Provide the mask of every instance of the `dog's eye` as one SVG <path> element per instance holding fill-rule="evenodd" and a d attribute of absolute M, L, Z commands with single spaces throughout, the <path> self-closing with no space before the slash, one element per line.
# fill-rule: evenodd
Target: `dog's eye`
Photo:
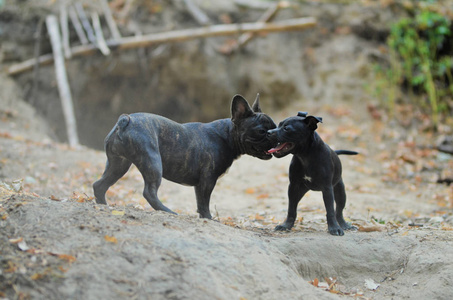
<path fill-rule="evenodd" d="M 289 126 L 285 125 L 283 128 L 284 131 L 288 131 L 289 130 Z"/>
<path fill-rule="evenodd" d="M 263 129 L 259 129 L 261 130 L 258 130 L 258 132 L 260 135 L 264 135 L 268 132 L 267 131 Z"/>

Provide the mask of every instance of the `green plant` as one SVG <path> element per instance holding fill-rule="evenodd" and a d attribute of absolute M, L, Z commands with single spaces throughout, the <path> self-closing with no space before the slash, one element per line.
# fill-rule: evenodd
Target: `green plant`
<path fill-rule="evenodd" d="M 409 99 L 422 108 L 429 108 L 433 123 L 436 127 L 441 115 L 448 112 L 449 102 L 453 97 L 453 78 L 452 74 L 453 62 L 451 55 L 452 49 L 448 49 L 448 39 L 451 39 L 451 20 L 426 6 L 418 6 L 412 18 L 404 18 L 393 24 L 387 42 L 390 49 L 390 68 L 384 73 L 389 86 L 387 98 L 390 111 L 393 112 L 394 107 L 397 96 L 396 89 L 406 88 L 409 95 Z M 436 1 L 428 1 L 432 3 Z"/>

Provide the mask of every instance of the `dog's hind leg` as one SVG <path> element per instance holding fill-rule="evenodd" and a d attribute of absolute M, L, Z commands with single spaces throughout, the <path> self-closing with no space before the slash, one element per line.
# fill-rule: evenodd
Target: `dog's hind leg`
<path fill-rule="evenodd" d="M 346 196 L 345 187 L 342 179 L 335 185 L 334 190 L 334 195 L 336 206 L 336 219 L 338 223 L 342 229 L 346 230 L 357 229 L 349 223 L 344 220 L 343 213 L 346 203 Z"/>
<path fill-rule="evenodd" d="M 93 188 L 95 197 L 97 203 L 102 204 L 107 204 L 105 198 L 105 194 L 111 185 L 112 186 L 114 184 L 127 172 L 131 165 L 131 162 L 128 160 L 119 156 L 113 155 L 108 155 L 106 166 L 103 174 L 101 178 L 93 184 Z"/>
<path fill-rule="evenodd" d="M 143 195 L 148 202 L 152 207 L 154 209 L 176 214 L 176 213 L 171 210 L 164 205 L 162 203 L 158 198 L 157 193 L 158 189 L 160 186 L 162 178 L 162 164 L 160 156 L 161 155 L 155 154 L 153 152 L 149 152 L 146 156 L 141 157 L 139 161 L 133 163 L 136 165 L 143 177 L 145 185 Z"/>

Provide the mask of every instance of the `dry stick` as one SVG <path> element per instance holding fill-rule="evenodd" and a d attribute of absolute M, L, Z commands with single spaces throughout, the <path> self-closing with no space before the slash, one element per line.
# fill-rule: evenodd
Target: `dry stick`
<path fill-rule="evenodd" d="M 189 12 L 200 25 L 209 25 L 211 22 L 208 16 L 197 6 L 191 1 L 193 0 L 184 0 L 186 6 Z"/>
<path fill-rule="evenodd" d="M 268 9 L 272 4 L 272 3 L 268 1 L 254 0 L 234 0 L 234 3 L 239 6 L 256 9 Z"/>
<path fill-rule="evenodd" d="M 44 20 L 40 18 L 38 25 L 37 30 L 34 36 L 35 40 L 34 52 L 34 56 L 35 58 L 39 58 L 41 51 L 41 45 L 43 33 L 43 26 Z M 31 100 L 32 98 L 32 104 L 34 104 L 35 100 L 34 95 L 36 92 L 39 86 L 39 72 L 40 66 L 38 62 L 38 59 L 36 59 L 36 62 L 33 67 L 33 83 L 31 95 L 32 95 Z"/>
<path fill-rule="evenodd" d="M 102 54 L 106 56 L 110 54 L 110 50 L 108 47 L 104 38 L 98 14 L 96 12 L 92 12 L 91 17 L 92 15 L 93 26 L 95 31 L 96 41 L 98 47 L 102 53 Z"/>
<path fill-rule="evenodd" d="M 228 48 L 221 50 L 218 51 L 225 54 L 231 54 L 235 51 L 236 51 L 240 48 L 245 46 L 248 42 L 252 40 L 255 35 L 255 34 L 248 32 L 250 33 L 245 33 L 243 34 L 238 38 L 236 43 L 232 45 Z M 270 22 L 275 16 L 280 8 L 288 7 L 288 3 L 285 1 L 282 2 L 279 2 L 272 5 L 269 8 L 258 20 L 258 22 Z"/>
<path fill-rule="evenodd" d="M 90 42 L 94 44 L 95 42 L 96 44 L 96 39 L 92 28 L 90 23 L 86 15 L 83 7 L 81 3 L 79 2 L 78 1 L 75 5 L 75 7 L 77 11 L 78 17 L 80 18 L 83 28 L 84 28 Z"/>
<path fill-rule="evenodd" d="M 53 15 L 49 15 L 46 19 L 46 23 L 49 35 L 50 35 L 52 50 L 54 57 L 56 76 L 60 96 L 62 104 L 63 112 L 65 119 L 68 138 L 70 146 L 74 147 L 79 144 L 76 122 L 73 106 L 71 94 L 66 72 L 62 48 L 61 39 L 59 31 L 57 17 Z"/>
<path fill-rule="evenodd" d="M 241 34 L 248 32 L 258 33 L 259 32 L 275 32 L 301 30 L 316 26 L 316 19 L 311 17 L 304 18 L 292 19 L 270 23 L 256 23 L 228 24 L 216 25 L 199 28 L 178 30 L 166 32 L 149 34 L 137 37 L 124 37 L 118 40 L 110 40 L 106 42 L 110 49 L 115 48 L 121 50 L 148 46 L 158 44 L 174 42 L 180 42 L 199 38 L 203 38 Z M 8 70 L 8 75 L 15 75 L 30 69 L 36 63 L 36 59 L 31 59 L 12 66 Z M 72 52 L 73 56 L 89 55 L 97 52 L 97 47 L 93 45 L 80 45 L 72 48 Z M 47 64 L 52 62 L 52 55 L 44 55 L 39 58 L 39 64 Z"/>
<path fill-rule="evenodd" d="M 68 17 L 67 7 L 66 3 L 61 2 L 60 7 L 60 16 L 61 30 L 63 43 L 63 47 L 66 60 L 67 59 L 71 58 L 71 51 L 69 41 Z"/>
<path fill-rule="evenodd" d="M 107 24 L 109 28 L 113 39 L 120 39 L 121 37 L 121 35 L 119 31 L 116 23 L 112 15 L 112 13 L 109 6 L 107 2 L 107 0 L 100 0 L 101 4 Z"/>
<path fill-rule="evenodd" d="M 76 12 L 74 8 L 71 5 L 68 9 L 69 15 L 72 23 L 76 31 L 78 37 L 80 41 L 83 45 L 88 44 L 88 40 L 83 29 Z"/>

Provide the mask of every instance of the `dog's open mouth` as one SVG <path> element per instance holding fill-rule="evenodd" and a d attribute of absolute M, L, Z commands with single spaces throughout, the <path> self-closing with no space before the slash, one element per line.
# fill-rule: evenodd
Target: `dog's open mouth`
<path fill-rule="evenodd" d="M 294 148 L 294 144 L 289 142 L 285 142 L 283 143 L 279 143 L 276 147 L 269 150 L 268 149 L 268 153 L 273 154 L 281 154 L 286 153 L 290 151 Z"/>
<path fill-rule="evenodd" d="M 272 158 L 272 154 L 265 150 L 261 150 L 256 147 L 252 146 L 252 148 L 255 152 L 254 156 L 261 158 L 266 160 Z"/>

